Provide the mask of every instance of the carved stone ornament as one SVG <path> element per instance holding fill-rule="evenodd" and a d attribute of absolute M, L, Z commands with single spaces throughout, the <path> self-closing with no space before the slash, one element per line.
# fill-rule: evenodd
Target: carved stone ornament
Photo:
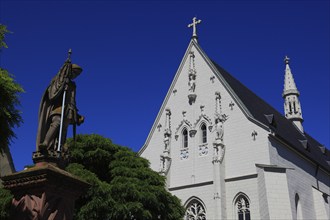
<path fill-rule="evenodd" d="M 171 162 L 170 152 L 171 136 L 172 132 L 171 131 L 171 112 L 169 108 L 167 108 L 165 109 L 166 113 L 164 131 L 164 140 L 163 138 L 164 146 L 163 155 L 161 155 L 160 162 L 160 173 L 165 174 L 168 172 Z"/>
<path fill-rule="evenodd" d="M 190 137 L 194 137 L 197 132 L 198 131 L 194 129 L 190 129 L 192 130 L 189 130 L 189 133 Z"/>
<path fill-rule="evenodd" d="M 169 152 L 170 150 L 169 146 L 170 144 L 170 137 L 169 136 L 165 136 L 163 142 L 164 140 L 164 151 Z"/>
<path fill-rule="evenodd" d="M 171 159 L 168 155 L 167 156 L 165 152 L 164 155 L 161 155 L 160 162 L 161 162 L 160 165 L 160 172 L 162 175 L 166 175 L 168 173 L 171 163 Z"/>
<path fill-rule="evenodd" d="M 188 159 L 189 155 L 189 149 L 187 148 L 183 148 L 185 149 L 181 149 L 180 158 L 182 160 Z"/>
<path fill-rule="evenodd" d="M 188 95 L 188 100 L 190 105 L 192 105 L 196 100 L 197 95 L 193 93 L 189 94 Z"/>
<path fill-rule="evenodd" d="M 188 130 L 189 130 L 193 129 L 193 127 L 191 123 L 186 119 L 185 120 L 185 115 L 184 118 L 180 123 L 176 129 L 175 132 L 175 139 L 177 140 L 179 136 L 179 132 L 180 132 L 182 127 L 185 126 L 186 126 Z"/>
<path fill-rule="evenodd" d="M 202 120 L 208 122 L 206 123 L 210 125 L 209 127 L 213 125 L 211 118 L 206 115 L 207 114 L 202 113 L 196 121 L 193 126 L 194 127 L 196 127 Z M 212 130 L 212 127 L 211 128 Z"/>
<path fill-rule="evenodd" d="M 199 156 L 206 156 L 207 155 L 209 150 L 208 149 L 208 144 L 207 143 L 199 145 Z"/>
<path fill-rule="evenodd" d="M 188 91 L 189 92 L 188 97 L 189 103 L 190 105 L 194 103 L 196 99 L 197 95 L 195 94 L 196 84 L 196 74 L 195 63 L 195 59 L 194 61 L 195 56 L 193 51 L 190 51 L 189 54 L 189 62 L 188 79 L 189 80 L 188 83 L 189 88 Z"/>
<path fill-rule="evenodd" d="M 211 162 L 216 163 L 222 163 L 223 157 L 224 159 L 225 150 L 225 146 L 226 145 L 222 144 L 222 140 L 218 139 L 216 139 L 216 140 L 213 144 L 214 152 L 213 157 L 213 161 Z"/>

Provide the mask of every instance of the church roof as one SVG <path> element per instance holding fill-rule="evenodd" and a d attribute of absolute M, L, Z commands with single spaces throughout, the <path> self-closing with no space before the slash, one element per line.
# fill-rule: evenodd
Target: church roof
<path fill-rule="evenodd" d="M 238 97 L 243 104 L 247 109 L 254 119 L 269 127 L 274 133 L 276 137 L 293 148 L 297 151 L 305 156 L 314 162 L 325 168 L 330 173 L 330 155 L 329 151 L 316 140 L 305 132 L 303 133 L 289 120 L 287 119 L 273 107 L 267 103 L 230 74 L 220 66 L 213 61 L 212 62 L 218 71 Z"/>

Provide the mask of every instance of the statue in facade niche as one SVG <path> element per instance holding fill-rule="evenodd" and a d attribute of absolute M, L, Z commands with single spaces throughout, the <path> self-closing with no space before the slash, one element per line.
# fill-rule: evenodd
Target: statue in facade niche
<path fill-rule="evenodd" d="M 222 122 L 220 117 L 217 117 L 215 121 L 215 127 L 216 135 L 216 139 L 220 139 L 222 142 L 223 138 L 224 132 L 223 130 L 223 127 L 221 122 Z"/>
<path fill-rule="evenodd" d="M 188 81 L 189 91 L 190 93 L 194 93 L 195 91 L 196 86 L 195 79 L 196 76 L 192 74 L 190 74 L 189 77 L 189 83 Z"/>
<path fill-rule="evenodd" d="M 75 126 L 83 123 L 84 117 L 78 114 L 78 110 L 76 104 L 76 85 L 73 80 L 82 73 L 82 68 L 76 64 L 72 64 L 69 57 L 55 77 L 52 80 L 50 84 L 47 88 L 42 98 L 39 109 L 38 124 L 38 128 L 36 144 L 37 151 L 49 150 L 60 151 L 66 140 L 67 129 L 70 123 L 74 126 L 74 136 L 75 134 Z M 70 50 L 69 55 L 70 57 L 71 52 Z"/>

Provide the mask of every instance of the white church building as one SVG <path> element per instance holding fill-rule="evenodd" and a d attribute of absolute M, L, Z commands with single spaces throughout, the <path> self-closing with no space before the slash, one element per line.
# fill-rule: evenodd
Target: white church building
<path fill-rule="evenodd" d="M 235 219 L 239 220 L 262 219 L 330 219 L 330 152 L 316 140 L 304 132 L 302 112 L 298 91 L 290 68 L 288 56 L 284 61 L 285 69 L 283 97 L 284 101 L 284 116 L 269 105 L 207 56 L 197 41 L 196 26 L 201 21 L 194 18 L 192 23 L 193 35 L 178 69 L 144 145 L 138 153 L 150 161 L 152 169 L 166 176 L 168 191 L 180 198 L 186 210 L 185 219 L 194 220 L 202 220 Z"/>

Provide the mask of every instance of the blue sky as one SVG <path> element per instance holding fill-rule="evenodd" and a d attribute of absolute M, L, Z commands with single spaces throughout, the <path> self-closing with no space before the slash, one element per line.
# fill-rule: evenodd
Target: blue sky
<path fill-rule="evenodd" d="M 16 170 L 22 170 L 25 165 L 32 164 L 32 153 L 35 149 L 39 102 L 44 91 L 65 60 L 69 47 L 73 50 L 72 61 L 83 67 L 84 71 L 77 81 L 77 104 L 81 114 L 86 117 L 85 123 L 77 128 L 77 133 L 92 134 L 99 134 L 112 139 L 115 143 L 130 147 L 136 152 L 143 145 L 189 42 L 192 32 L 187 26 L 191 21 L 192 17 L 196 16 L 203 21 L 198 27 L 199 44 L 209 56 L 258 95 L 283 113 L 282 95 L 284 76 L 284 56 L 288 55 L 291 59 L 290 65 L 299 91 L 303 114 L 305 131 L 329 148 L 329 72 L 330 49 L 329 42 L 330 20 L 329 1 L 132 1 L 14 1 L 0 0 L 0 23 L 5 24 L 13 33 L 7 36 L 6 40 L 9 48 L 0 53 L 0 66 L 15 75 L 16 81 L 22 85 L 26 92 L 21 95 L 21 100 L 24 124 L 15 130 L 17 137 L 10 146 Z"/>

